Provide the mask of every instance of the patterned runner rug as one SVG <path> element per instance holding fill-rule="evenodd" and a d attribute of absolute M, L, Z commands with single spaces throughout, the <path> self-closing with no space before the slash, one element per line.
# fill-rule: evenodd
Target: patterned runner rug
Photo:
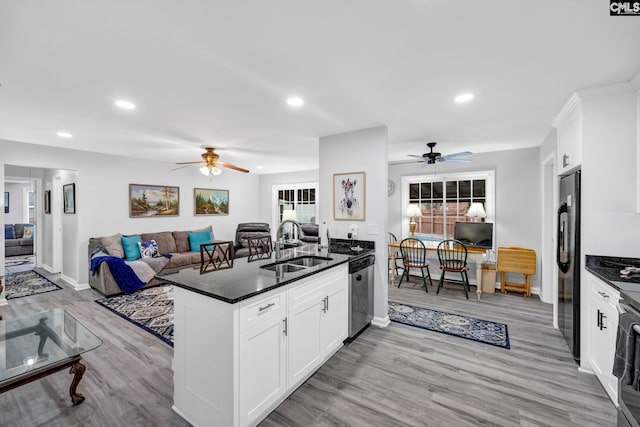
<path fill-rule="evenodd" d="M 6 282 L 6 289 L 5 294 L 7 300 L 39 294 L 63 289 L 61 287 L 34 271 L 26 271 L 24 272 L 13 273 L 5 276 Z"/>
<path fill-rule="evenodd" d="M 491 322 L 467 316 L 421 308 L 389 301 L 388 304 L 388 309 L 390 320 L 396 322 L 405 324 L 416 327 L 476 341 L 508 349 L 510 348 L 508 329 L 506 324 Z"/>
<path fill-rule="evenodd" d="M 35 266 L 35 257 L 32 255 L 19 255 L 21 256 L 5 257 L 5 275 L 20 272 L 26 271 L 33 270 Z"/>
<path fill-rule="evenodd" d="M 173 346 L 173 286 L 169 285 L 143 289 L 128 295 L 120 295 L 96 300 L 97 303 L 136 325 L 158 337 L 168 344 Z"/>

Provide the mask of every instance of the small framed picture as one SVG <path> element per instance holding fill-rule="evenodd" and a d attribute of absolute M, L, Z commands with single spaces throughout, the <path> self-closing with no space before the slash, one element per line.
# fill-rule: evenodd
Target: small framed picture
<path fill-rule="evenodd" d="M 44 195 L 44 213 L 46 214 L 50 214 L 51 212 L 51 190 L 45 190 Z"/>
<path fill-rule="evenodd" d="M 221 215 L 229 215 L 229 191 L 227 190 L 210 189 L 198 188 L 194 188 L 194 215 L 198 216 Z"/>
<path fill-rule="evenodd" d="M 365 191 L 366 187 L 365 182 L 365 172 L 351 172 L 347 173 L 333 174 L 334 214 L 334 220 L 356 220 L 365 221 Z"/>
<path fill-rule="evenodd" d="M 76 212 L 75 186 L 75 183 L 63 185 L 63 195 L 64 213 L 69 214 L 75 214 Z"/>
<path fill-rule="evenodd" d="M 4 192 L 4 213 L 9 213 L 9 202 L 10 196 L 9 198 L 10 193 L 8 192 Z"/>

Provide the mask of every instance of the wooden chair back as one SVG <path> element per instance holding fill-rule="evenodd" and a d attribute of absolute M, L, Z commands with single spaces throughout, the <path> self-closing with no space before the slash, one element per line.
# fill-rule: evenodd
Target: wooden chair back
<path fill-rule="evenodd" d="M 439 243 L 437 249 L 438 258 L 440 263 L 440 268 L 445 271 L 454 272 L 460 272 L 468 270 L 467 261 L 467 257 L 468 255 L 466 246 L 461 241 L 450 239 L 449 240 L 445 240 Z"/>
<path fill-rule="evenodd" d="M 418 239 L 414 238 L 405 238 L 400 243 L 400 250 L 404 267 L 422 267 L 428 265 L 427 256 L 427 252 L 424 243 Z"/>

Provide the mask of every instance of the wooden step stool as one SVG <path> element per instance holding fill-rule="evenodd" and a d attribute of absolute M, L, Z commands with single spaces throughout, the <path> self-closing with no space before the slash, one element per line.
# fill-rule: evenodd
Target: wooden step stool
<path fill-rule="evenodd" d="M 514 291 L 524 292 L 524 297 L 529 297 L 531 294 L 531 276 L 536 273 L 536 254 L 534 250 L 530 249 L 515 247 L 498 247 L 497 270 L 500 271 L 501 291 L 505 295 L 509 290 Z M 524 283 L 508 282 L 506 279 L 506 273 L 516 273 L 524 275 Z"/>

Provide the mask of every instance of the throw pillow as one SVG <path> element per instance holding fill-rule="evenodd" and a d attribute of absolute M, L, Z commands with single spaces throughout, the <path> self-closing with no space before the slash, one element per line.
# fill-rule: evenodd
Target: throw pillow
<path fill-rule="evenodd" d="M 15 239 L 15 231 L 13 225 L 5 225 L 5 239 Z"/>
<path fill-rule="evenodd" d="M 33 238 L 34 226 L 32 225 L 28 225 L 24 227 L 23 232 L 23 238 Z"/>
<path fill-rule="evenodd" d="M 139 250 L 142 258 L 148 258 L 159 257 L 160 255 L 157 244 L 155 240 L 148 240 L 150 241 L 138 242 Z"/>
<path fill-rule="evenodd" d="M 199 232 L 193 232 L 189 233 L 189 240 L 190 248 L 192 252 L 200 252 L 200 245 L 213 242 L 213 236 L 211 231 L 201 231 Z"/>
<path fill-rule="evenodd" d="M 125 258 L 125 255 L 121 239 L 123 234 L 119 233 L 112 236 L 106 236 L 99 239 L 108 255 L 115 257 L 121 258 Z"/>
<path fill-rule="evenodd" d="M 141 258 L 141 256 L 138 244 L 141 240 L 139 235 L 134 235 L 132 236 L 122 236 L 121 240 L 125 255 L 127 260 L 132 261 Z"/>

